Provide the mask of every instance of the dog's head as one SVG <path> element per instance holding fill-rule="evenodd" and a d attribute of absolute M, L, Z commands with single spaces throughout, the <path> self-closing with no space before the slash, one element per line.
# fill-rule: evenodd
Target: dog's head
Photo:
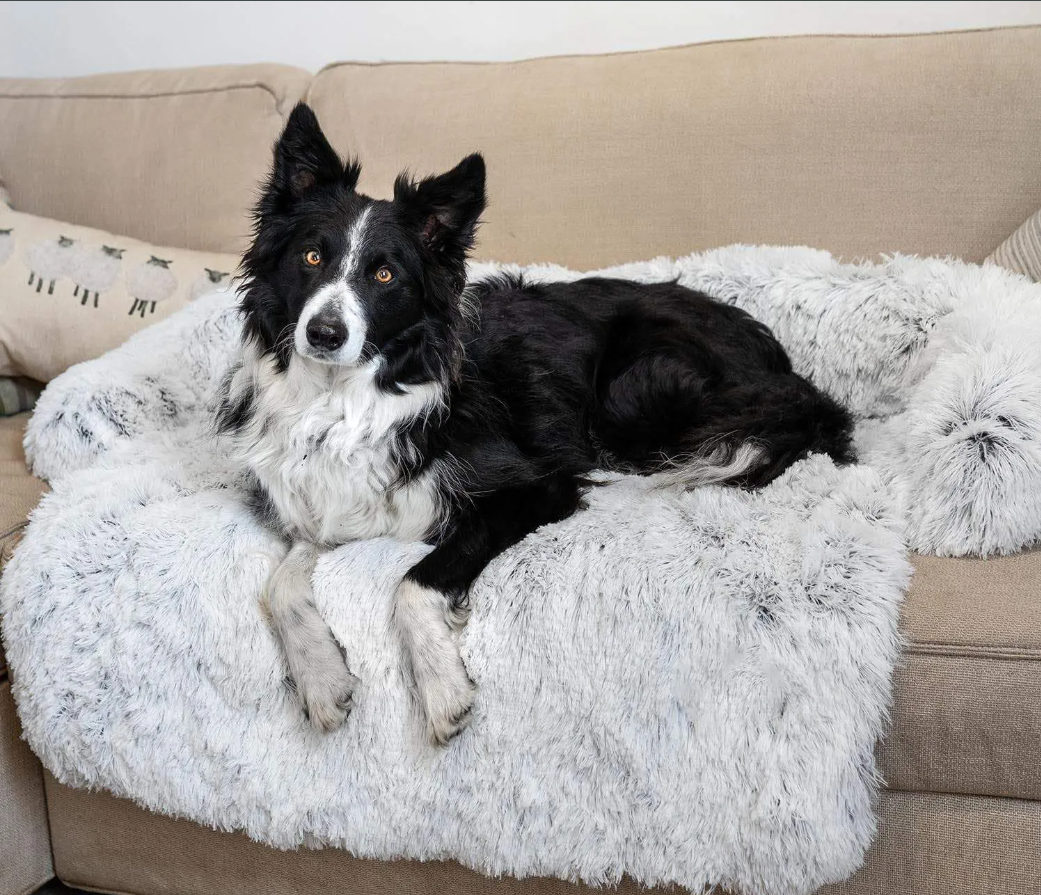
<path fill-rule="evenodd" d="M 243 307 L 247 334 L 285 370 L 294 354 L 329 365 L 358 366 L 378 358 L 385 382 L 414 382 L 441 376 L 450 360 L 465 282 L 465 264 L 485 202 L 485 166 L 480 154 L 470 155 L 449 172 L 417 181 L 402 173 L 396 180 L 392 201 L 375 200 L 356 191 L 360 165 L 342 161 L 326 139 L 311 108 L 301 103 L 294 109 L 274 150 L 274 167 L 255 210 L 254 239 L 244 258 Z"/>

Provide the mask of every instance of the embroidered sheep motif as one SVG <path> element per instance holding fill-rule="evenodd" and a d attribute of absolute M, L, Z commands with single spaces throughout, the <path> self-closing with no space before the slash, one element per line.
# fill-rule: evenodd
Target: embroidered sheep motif
<path fill-rule="evenodd" d="M 87 304 L 93 291 L 93 307 L 97 308 L 100 294 L 111 289 L 118 279 L 122 268 L 122 257 L 125 250 L 103 245 L 99 246 L 80 246 L 75 253 L 70 276 L 75 285 L 74 296 L 79 296 L 82 289 L 81 305 Z"/>
<path fill-rule="evenodd" d="M 169 268 L 172 261 L 151 256 L 148 262 L 129 271 L 127 275 L 127 288 L 134 301 L 128 315 L 139 313 L 143 319 L 146 313 L 154 313 L 156 304 L 169 298 L 175 293 L 177 286 L 177 278 Z"/>
<path fill-rule="evenodd" d="M 74 259 L 74 253 L 72 249 L 75 244 L 75 240 L 61 235 L 56 239 L 48 240 L 31 247 L 25 259 L 30 270 L 28 285 L 36 284 L 36 292 L 40 293 L 44 283 L 48 283 L 47 294 L 53 295 L 56 282 L 67 276 Z"/>
<path fill-rule="evenodd" d="M 15 238 L 13 234 L 13 227 L 6 229 L 0 229 L 0 265 L 2 265 L 13 256 L 15 242 Z"/>
<path fill-rule="evenodd" d="M 226 272 L 204 268 L 203 273 L 194 281 L 189 290 L 189 300 L 194 301 L 203 295 L 215 290 L 219 288 L 222 284 L 226 285 L 231 275 L 230 272 Z"/>

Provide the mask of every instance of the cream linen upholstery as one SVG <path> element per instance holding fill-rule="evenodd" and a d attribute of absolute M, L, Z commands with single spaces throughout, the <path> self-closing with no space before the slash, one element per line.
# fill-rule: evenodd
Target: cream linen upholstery
<path fill-rule="evenodd" d="M 113 892 L 159 895 L 326 895 L 350 891 L 350 895 L 579 895 L 605 891 L 552 879 L 487 878 L 452 862 L 379 862 L 355 858 L 338 850 L 278 852 L 238 834 L 216 833 L 190 823 L 156 815 L 105 794 L 91 794 L 62 787 L 47 777 L 56 870 L 65 881 Z M 848 882 L 821 890 L 822 895 L 980 895 L 979 880 L 1002 880 L 1002 887 L 985 890 L 990 895 L 1037 895 L 1036 869 L 1041 863 L 1041 804 L 1027 801 L 884 791 L 879 806 L 880 832 L 863 868 Z M 625 895 L 663 895 L 680 891 L 667 888 L 642 889 L 628 880 L 612 891 Z"/>
<path fill-rule="evenodd" d="M 0 892 L 4 895 L 23 895 L 34 890 L 53 875 L 53 871 L 42 776 L 40 766 L 26 744 L 22 742 L 9 682 L 3 680 L 4 675 L 0 671 Z"/>
<path fill-rule="evenodd" d="M 23 895 L 34 890 L 53 875 L 48 823 L 41 768 L 26 744 L 20 738 L 20 727 L 16 716 L 2 648 L 0 643 L 0 895 Z M 28 413 L 0 419 L 0 568 L 9 555 L 29 511 L 38 501 L 45 486 L 26 471 L 21 441 Z"/>
<path fill-rule="evenodd" d="M 607 56 L 540 59 L 516 63 L 333 65 L 318 74 L 307 95 L 334 144 L 359 155 L 363 163 L 362 188 L 387 196 L 395 175 L 406 166 L 422 174 L 442 170 L 477 148 L 487 155 L 491 202 L 480 236 L 480 256 L 505 261 L 555 261 L 582 269 L 734 243 L 807 244 L 849 256 L 895 251 L 981 260 L 1041 203 L 1038 151 L 1041 115 L 1041 29 L 1025 29 L 898 37 L 815 37 L 749 40 Z"/>
<path fill-rule="evenodd" d="M 46 489 L 46 484 L 31 475 L 26 466 L 22 440 L 29 413 L 0 418 L 0 570 L 5 564 L 18 540 L 25 525 L 28 513 L 35 506 Z M 4 678 L 6 668 L 3 647 L 0 640 L 0 680 Z M 0 895 L 7 895 L 1 887 Z"/>
<path fill-rule="evenodd" d="M 13 206 L 19 210 L 164 245 L 216 252 L 240 252 L 249 226 L 245 211 L 252 204 L 255 186 L 269 166 L 271 146 L 293 104 L 303 95 L 310 78 L 307 72 L 274 64 L 143 72 L 56 80 L 0 79 L 0 166 Z"/>
<path fill-rule="evenodd" d="M 849 256 L 896 250 L 981 260 L 1041 204 L 1041 186 L 1034 161 L 1041 122 L 1041 90 L 1041 29 L 1033 27 L 949 34 L 888 37 L 814 37 L 736 41 L 638 53 L 500 63 L 332 65 L 310 83 L 304 71 L 268 65 L 132 73 L 59 80 L 0 79 L 0 165 L 15 208 L 166 245 L 213 251 L 239 251 L 255 183 L 267 167 L 271 143 L 290 106 L 306 91 L 337 146 L 363 156 L 363 186 L 384 195 L 402 167 L 426 172 L 444 168 L 476 148 L 488 155 L 491 199 L 480 255 L 505 260 L 551 260 L 588 267 L 742 241 L 814 244 Z"/>
<path fill-rule="evenodd" d="M 23 895 L 36 889 L 53 875 L 49 829 L 43 785 L 42 769 L 26 744 L 22 742 L 2 646 L 0 641 L 0 895 Z M 0 568 L 6 562 L 21 532 L 27 513 L 38 501 L 45 488 L 44 484 L 31 476 L 26 468 L 21 440 L 29 413 L 0 418 Z"/>
<path fill-rule="evenodd" d="M 881 766 L 888 785 L 894 789 L 967 794 L 1041 800 L 1041 764 L 1037 760 L 1037 745 L 1041 740 L 1041 549 L 986 560 L 914 556 L 915 575 L 903 614 L 903 627 L 911 645 L 895 680 L 896 697 L 890 732 L 880 749 Z"/>
<path fill-rule="evenodd" d="M 961 656 L 1033 660 L 1041 659 L 1041 548 L 1006 556 L 987 559 L 965 558 L 956 559 L 927 556 L 914 556 L 915 576 L 910 597 L 905 605 L 903 623 L 906 632 L 918 651 Z"/>

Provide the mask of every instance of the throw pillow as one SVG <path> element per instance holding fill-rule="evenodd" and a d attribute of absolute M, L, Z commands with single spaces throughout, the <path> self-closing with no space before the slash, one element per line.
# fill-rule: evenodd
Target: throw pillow
<path fill-rule="evenodd" d="M 45 383 L 73 364 L 96 357 L 124 342 L 132 333 L 166 316 L 205 293 L 229 285 L 238 264 L 237 256 L 154 246 L 140 241 L 19 212 L 0 202 L 0 297 L 4 306 L 0 319 L 0 376 L 27 376 Z"/>
<path fill-rule="evenodd" d="M 1041 282 L 1041 210 L 1028 219 L 987 258 L 986 262 L 992 263 L 1014 272 L 1024 275 L 1036 282 Z"/>

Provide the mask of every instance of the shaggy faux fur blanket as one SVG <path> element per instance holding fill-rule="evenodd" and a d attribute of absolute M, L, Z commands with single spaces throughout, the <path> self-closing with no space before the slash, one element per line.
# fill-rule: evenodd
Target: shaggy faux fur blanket
<path fill-rule="evenodd" d="M 110 790 L 150 808 L 288 847 L 331 843 L 367 857 L 455 858 L 484 872 L 558 876 L 598 883 L 621 878 L 768 893 L 807 892 L 853 873 L 874 833 L 875 743 L 883 729 L 898 646 L 897 616 L 909 575 L 904 546 L 954 554 L 1009 552 L 1041 536 L 1041 289 L 996 269 L 902 258 L 851 267 L 813 250 L 736 248 L 621 267 L 609 273 L 643 280 L 672 278 L 741 305 L 772 326 L 798 368 L 857 412 L 864 464 L 839 470 L 823 457 L 808 457 L 760 493 L 708 487 L 687 493 L 650 488 L 646 480 L 622 477 L 592 492 L 589 509 L 537 532 L 492 563 L 477 584 L 462 653 L 479 690 L 472 726 L 445 750 L 429 747 L 415 726 L 388 617 L 392 586 L 427 547 L 384 540 L 347 545 L 326 556 L 315 573 L 315 597 L 362 682 L 352 717 L 336 734 L 319 735 L 306 723 L 282 683 L 285 670 L 258 596 L 283 548 L 245 510 L 239 477 L 212 429 L 209 402 L 235 349 L 239 325 L 232 294 L 217 293 L 52 382 L 25 436 L 32 468 L 52 483 L 3 579 L 0 595 L 5 639 L 26 739 L 60 781 Z M 538 267 L 530 277 L 576 277 L 560 268 Z"/>

